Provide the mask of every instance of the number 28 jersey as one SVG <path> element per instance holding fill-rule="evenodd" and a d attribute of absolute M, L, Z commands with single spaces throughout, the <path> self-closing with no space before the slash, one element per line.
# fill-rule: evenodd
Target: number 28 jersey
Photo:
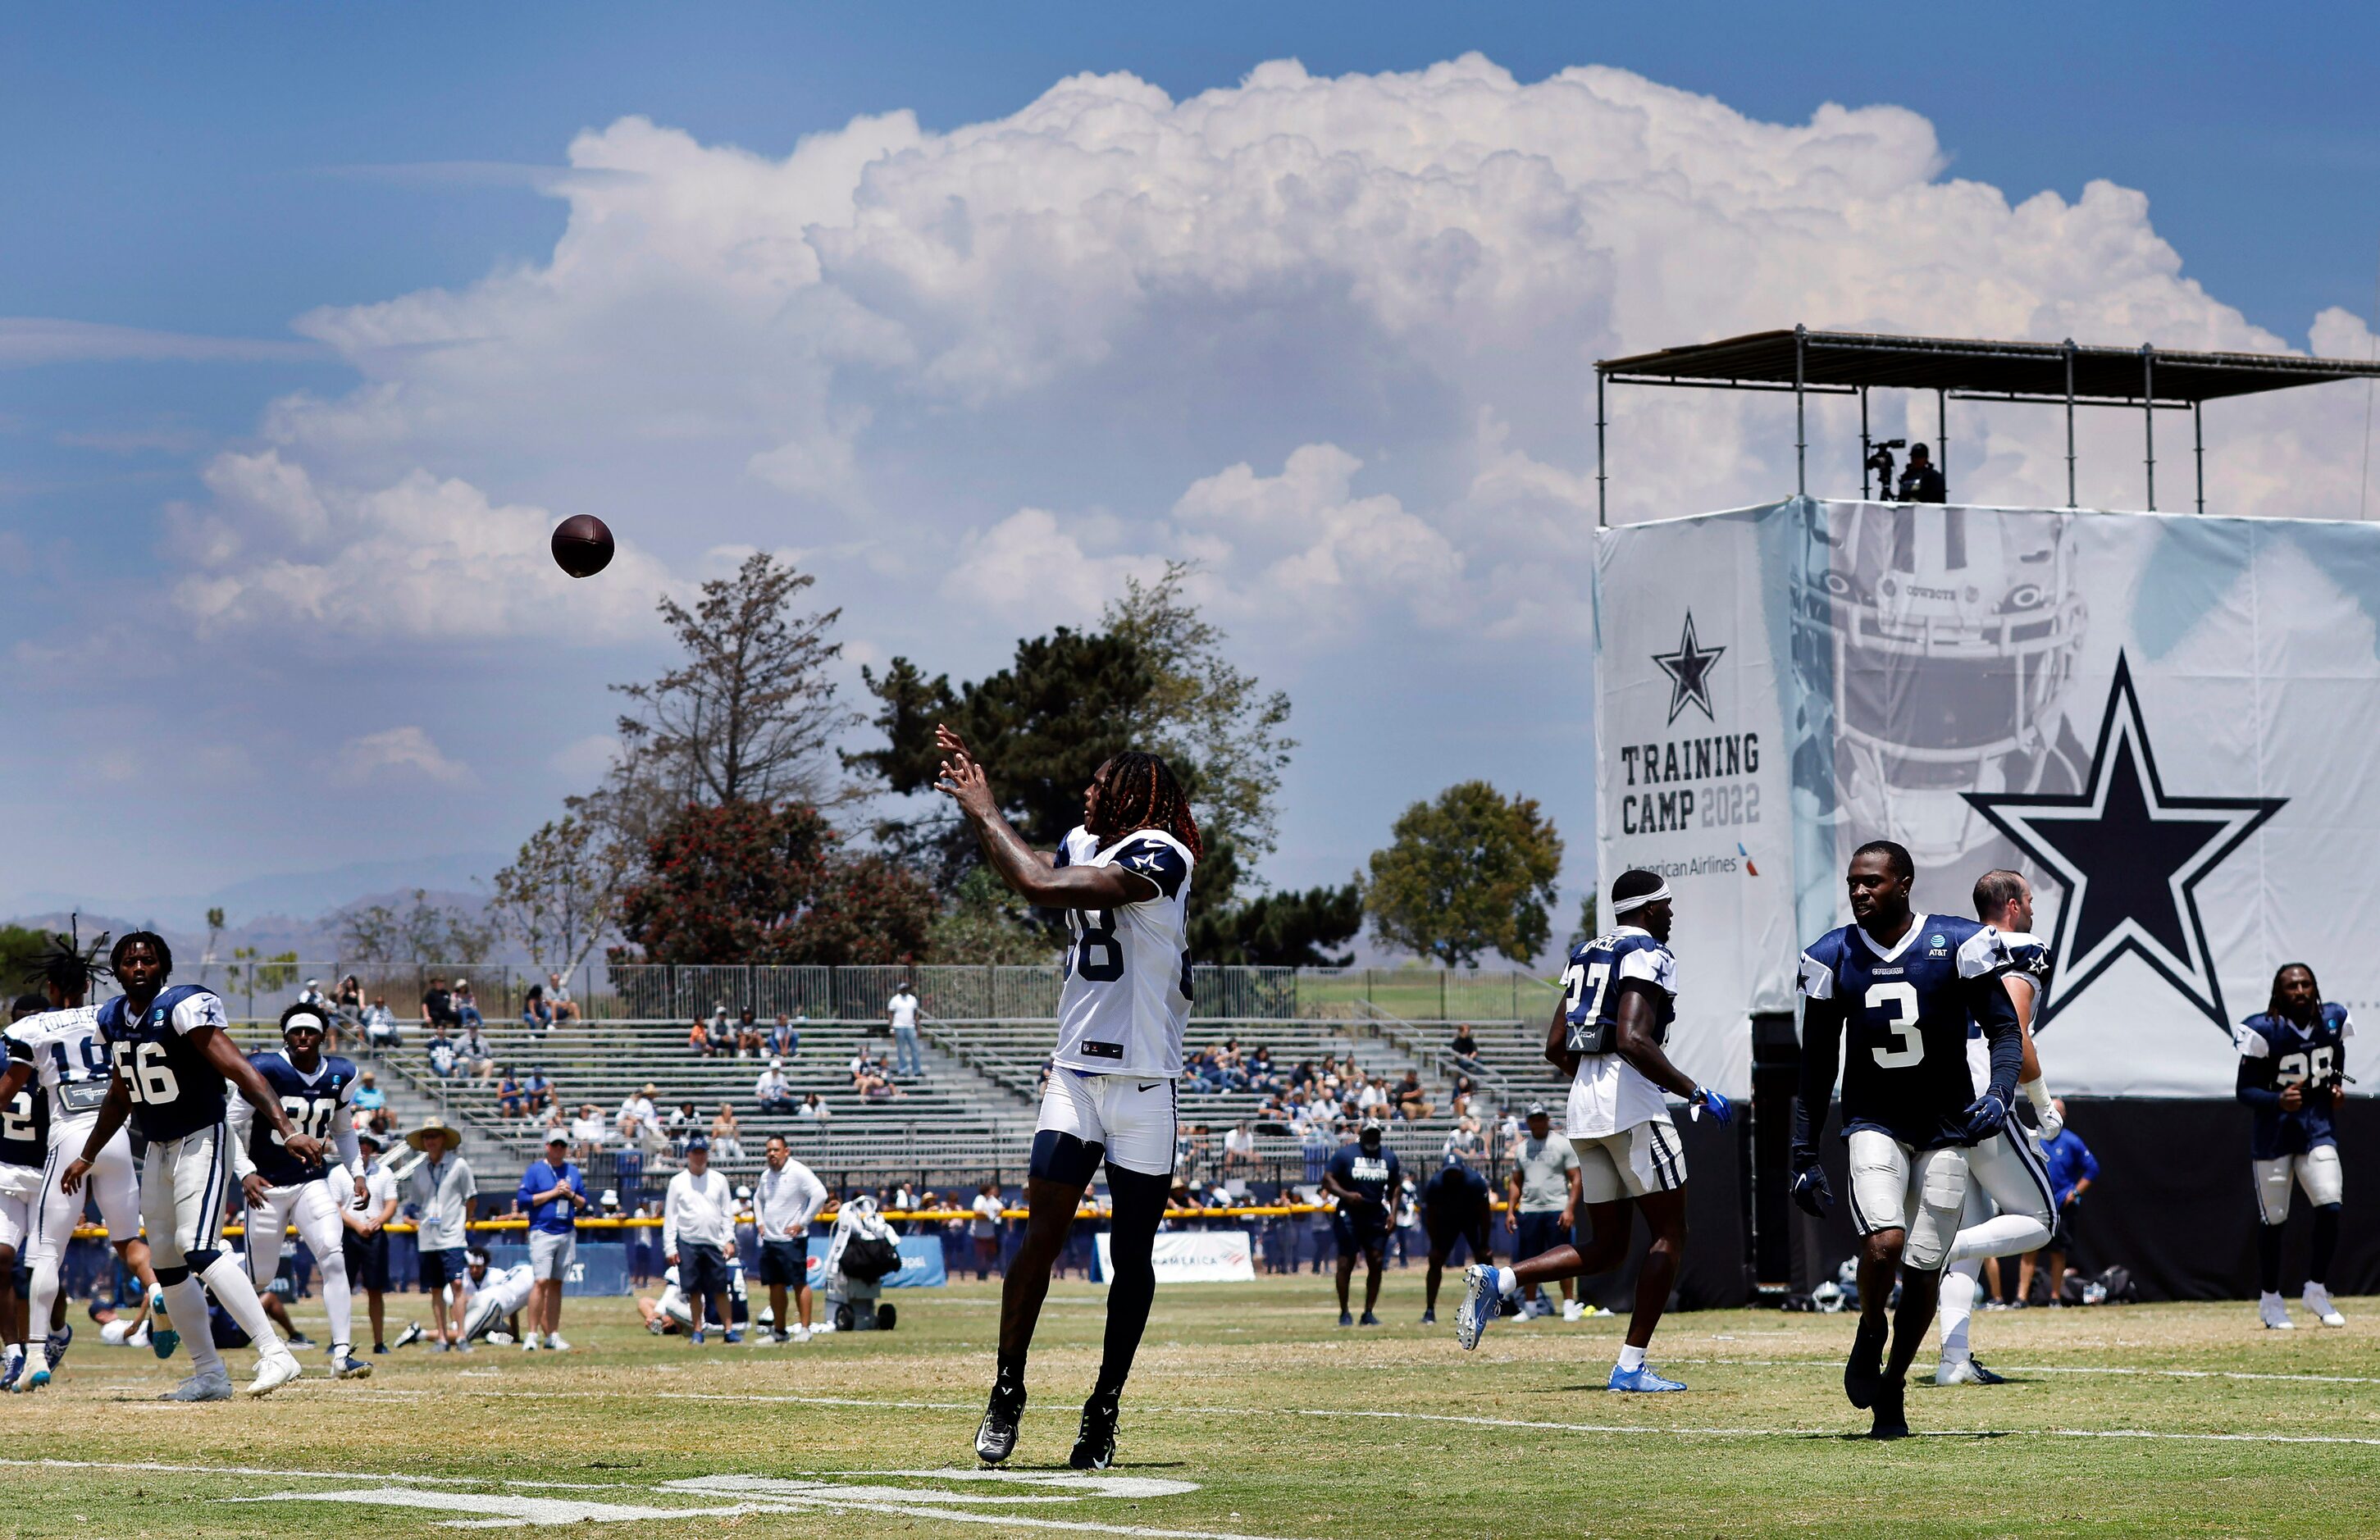
<path fill-rule="evenodd" d="M 1135 831 L 1103 850 L 1087 830 L 1072 830 L 1055 855 L 1057 866 L 1120 867 L 1149 879 L 1158 891 L 1149 899 L 1105 910 L 1074 910 L 1068 914 L 1071 938 L 1060 1005 L 1060 1035 L 1052 1063 L 1085 1073 L 1177 1077 L 1183 1069 L 1183 1042 L 1191 1001 L 1192 968 L 1186 942 L 1186 909 L 1195 858 L 1172 834 L 1158 830 Z"/>
<path fill-rule="evenodd" d="M 1823 936 L 1802 955 L 1800 990 L 1812 1000 L 1839 1001 L 1843 1013 L 1841 1100 L 1843 1132 L 1873 1128 L 1921 1150 L 1963 1143 L 1964 1111 L 1977 1095 L 1966 1055 L 1971 1016 L 1982 988 L 1999 989 L 1998 976 L 2014 965 L 2003 934 L 1973 919 L 1917 914 L 1898 944 L 1885 949 L 1854 924 Z"/>
<path fill-rule="evenodd" d="M 187 1036 L 206 1026 L 224 1030 L 228 1023 L 219 997 L 198 986 L 173 986 L 160 992 L 145 1013 L 132 1013 L 128 997 L 118 996 L 99 1007 L 98 1023 L 115 1071 L 127 1081 L 132 1097 L 131 1122 L 142 1139 L 154 1143 L 176 1140 L 223 1122 L 225 1112 L 225 1080 Z"/>
<path fill-rule="evenodd" d="M 1675 1015 L 1676 964 L 1668 947 L 1640 927 L 1621 926 L 1580 945 L 1563 976 L 1567 1049 L 1580 1056 L 1567 1098 L 1565 1134 L 1571 1139 L 1608 1137 L 1668 1115 L 1665 1094 L 1618 1052 L 1617 1011 L 1623 980 L 1648 985 L 1656 1013 L 1657 1040 L 1664 1042 Z"/>
<path fill-rule="evenodd" d="M 2355 1032 L 2347 1007 L 2325 1000 L 2312 1025 L 2301 1025 L 2284 1015 L 2266 1012 L 2244 1020 L 2235 1033 L 2235 1043 L 2241 1056 L 2240 1084 L 2277 1093 L 2291 1085 L 2310 1082 L 2324 1091 L 2344 1072 L 2345 1039 Z M 2252 1159 L 2269 1159 L 2303 1154 L 2319 1146 L 2337 1143 L 2331 1105 L 2326 1094 L 2308 1097 L 2297 1111 L 2286 1111 L 2274 1105 L 2255 1108 L 2252 1128 Z"/>

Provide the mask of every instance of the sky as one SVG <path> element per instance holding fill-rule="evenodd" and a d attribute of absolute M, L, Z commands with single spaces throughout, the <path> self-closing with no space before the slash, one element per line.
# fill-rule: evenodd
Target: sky
<path fill-rule="evenodd" d="M 0 910 L 79 901 L 171 919 L 224 892 L 243 907 L 307 911 L 392 881 L 468 886 L 606 763 L 616 683 L 666 665 L 653 607 L 763 547 L 795 555 L 842 616 L 844 689 L 895 655 L 965 678 L 1001 666 L 1018 636 L 1091 621 L 1127 579 L 1184 558 L 1236 660 L 1295 702 L 1275 883 L 1344 880 L 1408 803 L 1473 776 L 1542 800 L 1569 842 L 1566 905 L 1594 875 L 1590 686 L 1594 358 L 1787 324 L 2367 355 L 2380 246 L 2380 139 L 2362 78 L 2380 19 L 2354 9 L 2012 6 L 1938 22 L 1861 7 L 877 7 L 430 6 L 382 10 L 279 6 L 10 9 L 0 36 L 0 576 L 6 578 Z M 1614 415 L 1612 511 L 1622 521 L 1767 500 L 1791 491 L 1791 423 L 1772 401 L 1642 394 Z M 2211 509 L 2355 517 L 2366 504 L 2366 392 L 2338 386 L 2208 413 Z M 1960 408 L 1951 421 L 1954 496 L 2000 503 L 2063 500 L 2062 445 L 2044 413 Z M 2138 506 L 2136 423 L 2085 425 L 2082 500 Z M 544 558 L 546 530 L 571 513 L 602 515 L 623 541 L 610 572 L 573 585 Z M 1816 491 L 1856 484 L 1855 427 L 1817 411 Z"/>

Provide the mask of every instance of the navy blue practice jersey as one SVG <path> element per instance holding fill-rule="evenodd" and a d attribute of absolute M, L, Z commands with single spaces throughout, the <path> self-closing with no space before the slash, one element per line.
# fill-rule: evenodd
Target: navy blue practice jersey
<path fill-rule="evenodd" d="M 1431 1176 L 1420 1192 L 1420 1202 L 1428 1223 L 1435 1229 L 1447 1229 L 1465 1225 L 1488 1212 L 1491 1194 L 1485 1177 L 1463 1162 L 1446 1164 Z"/>
<path fill-rule="evenodd" d="M 1573 954 L 1563 976 L 1567 1050 L 1577 1054 L 1600 1054 L 1617 1050 L 1617 1012 L 1621 981 L 1633 978 L 1647 984 L 1656 1013 L 1657 1040 L 1664 1042 L 1675 1015 L 1676 964 L 1668 947 L 1644 929 L 1624 926 L 1584 942 Z"/>
<path fill-rule="evenodd" d="M 2346 1007 L 2323 1001 L 2312 1025 L 2301 1025 L 2284 1015 L 2267 1013 L 2246 1019 L 2234 1037 L 2241 1057 L 2239 1085 L 2276 1096 L 2290 1084 L 2306 1085 L 2304 1104 L 2295 1111 L 2285 1110 L 2266 1097 L 2255 1099 L 2251 1136 L 2252 1159 L 2268 1159 L 2303 1154 L 2319 1145 L 2337 1145 L 2328 1087 L 2338 1083 L 2345 1069 L 2345 1040 L 2354 1031 Z"/>
<path fill-rule="evenodd" d="M 47 1160 L 49 1137 L 49 1099 L 35 1084 L 27 1084 L 0 1110 L 0 1165 L 41 1169 Z"/>
<path fill-rule="evenodd" d="M 211 991 L 197 986 L 174 986 L 162 990 L 145 1013 L 131 1013 L 128 997 L 118 996 L 100 1007 L 99 1025 L 116 1073 L 128 1083 L 132 1099 L 130 1119 L 137 1134 L 151 1143 L 176 1140 L 222 1122 L 225 1110 L 225 1078 L 189 1039 L 188 1034 L 208 1026 L 222 1030 L 228 1025 L 220 999 Z"/>
<path fill-rule="evenodd" d="M 250 1062 L 264 1079 L 298 1133 L 328 1142 L 337 1111 L 351 1102 L 358 1070 L 349 1060 L 336 1055 L 322 1055 L 311 1078 L 300 1072 L 282 1050 L 273 1050 L 250 1055 Z M 325 1159 L 301 1160 L 289 1152 L 277 1130 L 261 1117 L 250 1123 L 248 1144 L 249 1158 L 269 1186 L 285 1186 L 326 1178 L 329 1170 Z"/>
<path fill-rule="evenodd" d="M 1342 1186 L 1355 1191 L 1372 1209 L 1385 1208 L 1387 1192 L 1402 1179 L 1401 1163 L 1395 1152 L 1383 1145 L 1376 1155 L 1366 1155 L 1359 1142 L 1342 1146 L 1330 1158 L 1328 1169 Z"/>
<path fill-rule="evenodd" d="M 1801 960 L 1801 990 L 1814 1001 L 1835 1001 L 1843 1015 L 1841 1098 L 1844 1134 L 1860 1128 L 1875 1128 L 1919 1149 L 1942 1147 L 1963 1142 L 1965 1110 L 1978 1095 L 1968 1066 L 1966 1045 L 1973 1022 L 2013 1031 L 2014 1014 L 1999 978 L 2013 964 L 2000 932 L 1970 919 L 1919 914 L 1897 944 L 1884 949 L 1855 924 L 1831 931 L 1805 951 Z"/>

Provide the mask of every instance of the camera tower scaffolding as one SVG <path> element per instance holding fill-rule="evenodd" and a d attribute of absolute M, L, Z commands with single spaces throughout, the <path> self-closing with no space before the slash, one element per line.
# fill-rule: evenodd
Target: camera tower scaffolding
<path fill-rule="evenodd" d="M 1947 403 L 1950 399 L 2062 405 L 2065 408 L 2068 507 L 2076 507 L 2074 421 L 2077 406 L 2138 407 L 2143 416 L 2146 508 L 2155 511 L 2155 411 L 2187 409 L 2192 418 L 2197 513 L 2204 514 L 2203 406 L 2207 400 L 2356 378 L 2380 379 L 2380 362 L 2282 355 L 2204 352 L 2056 343 L 1986 341 L 1821 331 L 1798 326 L 1597 362 L 1597 527 L 1607 527 L 1606 384 L 1790 393 L 1795 397 L 1796 492 L 1806 495 L 1806 399 L 1809 394 L 1856 395 L 1860 401 L 1864 500 L 1867 496 L 1872 445 L 1867 396 L 1873 388 L 1931 390 L 1937 399 L 1936 468 L 1948 475 Z"/>

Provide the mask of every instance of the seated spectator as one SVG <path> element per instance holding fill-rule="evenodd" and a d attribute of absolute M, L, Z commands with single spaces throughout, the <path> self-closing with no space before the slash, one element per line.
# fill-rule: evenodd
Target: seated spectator
<path fill-rule="evenodd" d="M 1459 1024 L 1450 1045 L 1451 1055 L 1457 1068 L 1468 1074 L 1475 1075 L 1484 1073 L 1477 1057 L 1479 1050 L 1472 1026 Z"/>
<path fill-rule="evenodd" d="M 1432 1111 L 1427 1089 L 1421 1083 L 1416 1070 L 1408 1069 L 1395 1091 L 1396 1110 L 1399 1116 L 1406 1121 L 1419 1121 L 1428 1118 Z"/>
<path fill-rule="evenodd" d="M 462 1038 L 455 1045 L 456 1054 L 463 1067 L 468 1068 L 475 1080 L 484 1083 L 492 1077 L 496 1068 L 492 1050 L 477 1020 L 467 1025 Z"/>
<path fill-rule="evenodd" d="M 731 1057 L 735 1049 L 735 1033 L 730 1022 L 726 1005 L 722 1002 L 717 1004 L 707 1025 L 706 1037 L 710 1055 L 714 1057 Z"/>
<path fill-rule="evenodd" d="M 545 986 L 533 983 L 525 996 L 522 1013 L 523 1024 L 532 1034 L 541 1036 L 552 1029 L 554 1020 L 552 1006 L 545 997 Z"/>
<path fill-rule="evenodd" d="M 436 1037 L 442 1029 L 453 1030 L 460 1026 L 460 1020 L 454 1008 L 452 995 L 443 976 L 433 976 L 421 1000 L 420 1015 L 424 1030 Z"/>
<path fill-rule="evenodd" d="M 1459 1118 L 1455 1128 L 1450 1132 L 1442 1146 L 1441 1157 L 1460 1158 L 1477 1170 L 1486 1158 L 1486 1145 L 1475 1118 L 1466 1115 Z"/>
<path fill-rule="evenodd" d="M 501 1072 L 496 1088 L 496 1095 L 501 1116 L 519 1118 L 527 1115 L 528 1106 L 526 1094 L 518 1078 L 513 1070 L 506 1068 Z"/>
<path fill-rule="evenodd" d="M 455 1075 L 459 1066 L 454 1043 L 439 1028 L 429 1041 L 426 1051 L 430 1066 L 433 1073 L 441 1078 L 449 1078 Z"/>
<path fill-rule="evenodd" d="M 468 979 L 458 978 L 455 983 L 452 993 L 451 1003 L 460 1025 L 467 1029 L 475 1029 L 482 1025 L 483 1019 Z"/>
<path fill-rule="evenodd" d="M 548 1110 L 543 1118 L 541 1127 L 550 1135 L 558 1133 L 568 1138 L 574 1121 L 566 1110 L 559 1106 L 554 1106 Z"/>
<path fill-rule="evenodd" d="M 736 1028 L 736 1051 L 739 1058 L 755 1059 L 759 1058 L 764 1043 L 763 1033 L 756 1019 L 754 1011 L 748 1007 L 742 1010 Z"/>
<path fill-rule="evenodd" d="M 1475 1111 L 1474 1104 L 1477 1094 L 1475 1083 L 1468 1074 L 1458 1075 L 1450 1110 L 1453 1115 L 1460 1117 Z"/>
<path fill-rule="evenodd" d="M 364 1068 L 360 1073 L 352 1096 L 352 1107 L 358 1111 L 370 1112 L 383 1110 L 386 1104 L 384 1091 L 377 1085 L 375 1072 L 370 1068 Z"/>
<path fill-rule="evenodd" d="M 568 1127 L 577 1158 L 583 1159 L 590 1158 L 605 1144 L 608 1131 L 595 1102 L 585 1102 Z"/>
<path fill-rule="evenodd" d="M 687 1046 L 696 1058 L 709 1058 L 711 1052 L 706 1024 L 698 1017 L 692 1022 L 686 1039 Z"/>
<path fill-rule="evenodd" d="M 1290 1073 L 1289 1084 L 1293 1088 L 1309 1088 L 1318 1078 L 1314 1062 L 1310 1059 L 1301 1061 Z"/>
<path fill-rule="evenodd" d="M 794 1098 L 793 1084 L 783 1073 L 783 1061 L 780 1058 L 771 1058 L 768 1068 L 755 1080 L 754 1094 L 758 1106 L 763 1112 L 782 1110 L 792 1105 Z"/>
<path fill-rule="evenodd" d="M 791 1059 L 797 1056 L 800 1037 L 793 1024 L 784 1013 L 780 1013 L 768 1036 L 767 1044 L 769 1054 L 777 1059 Z"/>
<path fill-rule="evenodd" d="M 855 1089 L 858 1088 L 863 1080 L 872 1075 L 874 1072 L 874 1062 L 863 1046 L 856 1052 L 846 1067 Z"/>
<path fill-rule="evenodd" d="M 308 977 L 298 996 L 295 1003 L 310 1007 L 327 1021 L 333 1021 L 335 1014 L 330 1000 L 322 989 L 319 979 Z"/>
<path fill-rule="evenodd" d="M 1227 1172 L 1239 1169 L 1253 1168 L 1256 1163 L 1256 1135 L 1250 1122 L 1242 1121 L 1226 1134 L 1224 1143 L 1224 1166 Z"/>
<path fill-rule="evenodd" d="M 551 1008 L 554 1024 L 559 1025 L 578 1020 L 578 1013 L 561 974 L 550 973 L 545 997 Z"/>
<path fill-rule="evenodd" d="M 742 1158 L 740 1140 L 740 1124 L 731 1104 L 722 1103 L 711 1121 L 710 1131 L 713 1158 L 734 1160 Z"/>
<path fill-rule="evenodd" d="M 1355 1110 L 1360 1116 L 1386 1108 L 1390 1101 L 1389 1090 L 1382 1077 L 1375 1075 L 1366 1080 L 1356 1091 L 1354 1098 Z"/>
<path fill-rule="evenodd" d="M 374 1049 L 395 1049 L 402 1046 L 401 1034 L 395 1020 L 383 997 L 375 997 L 363 1015 L 363 1031 L 366 1042 Z"/>
<path fill-rule="evenodd" d="M 359 1023 L 365 1000 L 358 976 L 352 973 L 343 977 L 334 995 L 334 1005 L 336 1012 L 345 1016 L 352 1023 Z"/>
<path fill-rule="evenodd" d="M 1282 1088 L 1282 1080 L 1271 1059 L 1269 1048 L 1258 1047 L 1250 1057 L 1247 1068 L 1247 1085 L 1249 1089 L 1259 1092 L 1272 1092 Z"/>
<path fill-rule="evenodd" d="M 818 1093 L 813 1092 L 807 1095 L 802 1104 L 796 1112 L 796 1116 L 822 1125 L 832 1120 L 832 1110 Z"/>
<path fill-rule="evenodd" d="M 556 1108 L 552 1085 L 540 1067 L 532 1067 L 523 1085 L 528 1110 L 532 1116 Z"/>
<path fill-rule="evenodd" d="M 694 1098 L 686 1097 L 667 1116 L 666 1132 L 673 1140 L 682 1145 L 685 1139 L 703 1130 L 702 1121 L 697 1111 Z"/>

